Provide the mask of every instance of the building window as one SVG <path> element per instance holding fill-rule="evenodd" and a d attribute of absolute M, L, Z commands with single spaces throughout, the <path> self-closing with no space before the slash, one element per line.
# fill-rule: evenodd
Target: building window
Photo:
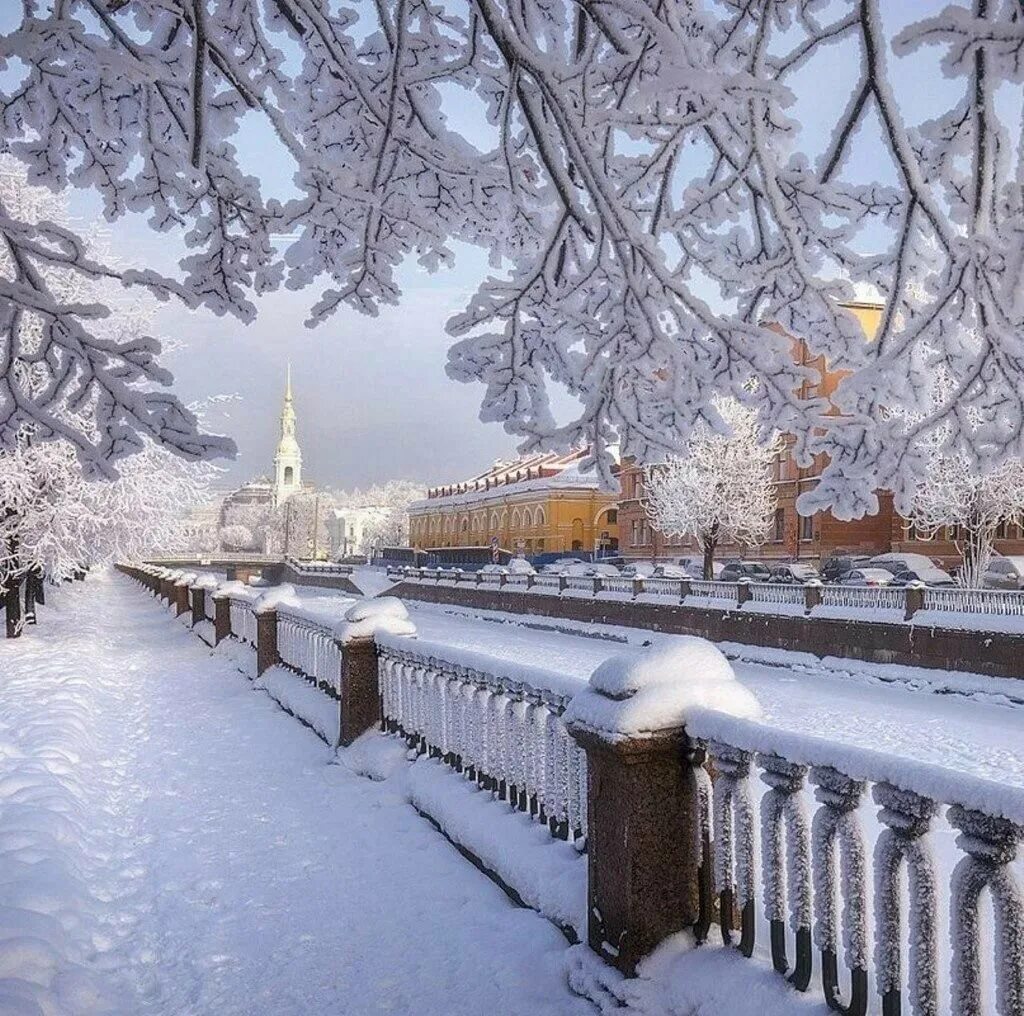
<path fill-rule="evenodd" d="M 617 509 L 608 509 L 607 516 L 607 522 L 610 524 L 617 524 Z"/>
<path fill-rule="evenodd" d="M 785 508 L 777 508 L 775 512 L 773 539 L 776 542 L 783 542 L 785 535 Z"/>
<path fill-rule="evenodd" d="M 638 522 L 634 519 L 631 524 L 631 546 L 638 546 Z"/>
<path fill-rule="evenodd" d="M 291 485 L 293 482 L 293 478 L 294 474 L 293 467 L 287 465 L 284 470 L 284 483 L 287 485 Z"/>
<path fill-rule="evenodd" d="M 813 539 L 814 533 L 813 516 L 800 516 L 800 528 L 799 537 L 801 541 L 809 541 Z"/>

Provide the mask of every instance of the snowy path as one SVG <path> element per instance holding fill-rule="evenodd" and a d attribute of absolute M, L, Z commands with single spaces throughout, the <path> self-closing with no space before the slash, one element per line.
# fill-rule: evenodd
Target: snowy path
<path fill-rule="evenodd" d="M 41 626 L 0 650 L 0 1013 L 315 1014 L 575 1014 L 595 1011 L 566 988 L 564 938 L 540 916 L 512 907 L 503 894 L 462 858 L 392 790 L 331 764 L 323 743 L 293 720 L 123 579 L 101 577 L 59 591 Z"/>

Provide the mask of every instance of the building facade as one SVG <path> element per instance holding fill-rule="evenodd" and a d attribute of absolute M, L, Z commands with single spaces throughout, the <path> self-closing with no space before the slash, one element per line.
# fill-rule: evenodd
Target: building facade
<path fill-rule="evenodd" d="M 585 453 L 578 451 L 565 455 L 542 453 L 501 464 L 465 482 L 431 488 L 426 498 L 410 505 L 410 545 L 418 549 L 497 546 L 514 554 L 530 556 L 543 553 L 612 552 L 619 548 L 617 492 L 602 490 L 596 475 L 580 473 L 579 464 Z"/>
<path fill-rule="evenodd" d="M 894 511 L 892 495 L 879 491 L 879 513 L 859 520 L 842 521 L 826 511 L 803 517 L 796 511 L 796 502 L 801 493 L 814 487 L 827 460 L 821 455 L 810 468 L 799 468 L 791 452 L 793 438 L 784 438 L 784 449 L 775 463 L 773 480 L 777 495 L 777 506 L 769 540 L 757 548 L 725 543 L 718 546 L 715 559 L 748 558 L 771 562 L 797 560 L 820 561 L 837 552 L 872 555 L 891 551 L 922 553 L 952 567 L 961 560 L 957 545 L 959 535 L 949 526 L 935 534 L 919 534 Z M 622 555 L 631 559 L 667 561 L 700 553 L 696 542 L 692 538 L 669 537 L 653 528 L 646 510 L 643 468 L 627 459 L 620 470 L 620 524 Z M 801 394 L 806 398 L 818 395 L 828 398 L 834 393 L 844 373 L 828 370 L 823 357 L 811 355 L 804 340 L 794 340 L 793 354 L 798 363 L 817 372 L 820 382 L 805 384 Z M 875 336 L 884 307 L 878 303 L 857 302 L 844 305 L 856 316 L 868 340 Z M 998 553 L 1024 554 L 1024 532 L 1020 523 L 1001 526 L 996 543 Z"/>

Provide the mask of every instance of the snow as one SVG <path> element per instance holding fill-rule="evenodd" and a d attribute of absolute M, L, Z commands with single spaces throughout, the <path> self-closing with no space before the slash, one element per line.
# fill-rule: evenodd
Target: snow
<path fill-rule="evenodd" d="M 468 849 L 518 893 L 525 903 L 562 927 L 572 928 L 580 940 L 585 941 L 587 932 L 587 879 L 586 858 L 569 843 L 552 838 L 547 828 L 507 804 L 495 801 L 493 795 L 455 773 L 438 760 L 421 757 L 411 767 L 407 775 L 409 796 L 415 806 L 436 821 L 453 840 Z"/>
<path fill-rule="evenodd" d="M 379 597 L 358 601 L 346 611 L 344 620 L 334 628 L 335 639 L 343 643 L 360 639 L 368 639 L 377 634 L 397 636 L 411 636 L 416 634 L 416 626 L 409 618 L 408 613 L 402 601 L 394 597 Z"/>
<path fill-rule="evenodd" d="M 339 743 L 340 731 L 340 712 L 338 702 L 292 671 L 282 666 L 268 667 L 255 681 L 254 687 L 263 690 L 288 712 L 308 725 L 330 746 L 335 746 Z"/>
<path fill-rule="evenodd" d="M 737 681 L 734 671 L 722 653 L 709 641 L 696 637 L 682 636 L 651 649 L 627 652 L 610 657 L 594 670 L 587 688 L 583 689 L 572 699 L 564 715 L 566 724 L 599 732 L 610 740 L 649 735 L 681 728 L 695 708 L 704 707 L 732 716 L 755 717 L 760 713 L 753 695 Z"/>
<path fill-rule="evenodd" d="M 295 589 L 292 585 L 286 583 L 271 587 L 266 591 L 259 594 L 254 603 L 253 609 L 256 614 L 260 614 L 276 610 L 280 607 L 297 608 L 301 605 Z"/>
<path fill-rule="evenodd" d="M 333 754 L 315 734 L 296 723 L 191 633 L 172 623 L 166 611 L 122 579 L 101 576 L 55 591 L 45 623 L 0 646 L 4 679 L 0 707 L 0 848 L 3 852 L 0 1008 L 5 1013 L 214 1014 L 443 1013 L 453 1016 L 585 1016 L 594 1010 L 566 986 L 566 940 L 548 920 L 514 905 L 410 807 L 401 786 L 358 777 L 345 765 L 330 765 Z"/>

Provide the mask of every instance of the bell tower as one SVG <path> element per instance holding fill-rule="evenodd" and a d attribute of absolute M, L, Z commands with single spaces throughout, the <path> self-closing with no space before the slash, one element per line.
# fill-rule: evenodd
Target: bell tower
<path fill-rule="evenodd" d="M 274 459 L 274 505 L 283 504 L 292 494 L 301 489 L 301 470 L 302 458 L 300 449 L 295 436 L 296 420 L 293 402 L 289 362 L 287 371 L 285 397 L 281 417 L 281 435 Z"/>

